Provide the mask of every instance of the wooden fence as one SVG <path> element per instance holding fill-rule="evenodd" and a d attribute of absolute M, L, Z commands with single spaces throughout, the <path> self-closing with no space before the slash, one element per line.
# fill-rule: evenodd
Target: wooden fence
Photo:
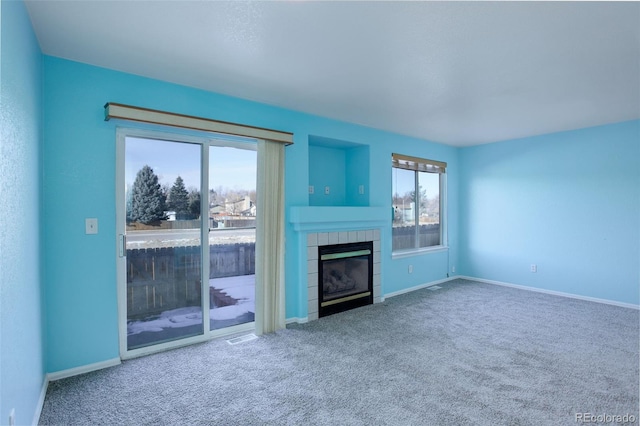
<path fill-rule="evenodd" d="M 201 306 L 201 248 L 197 246 L 173 247 L 138 249 L 127 250 L 127 293 L 128 313 L 129 319 L 144 318 L 169 310 L 189 306 Z M 225 244 L 211 245 L 209 260 L 210 269 L 209 278 L 216 278 L 255 274 L 255 243 L 238 243 L 236 244 Z M 224 306 L 234 304 L 234 300 L 218 290 L 210 289 L 210 306 Z"/>
<path fill-rule="evenodd" d="M 412 248 L 416 247 L 416 234 L 415 236 L 416 226 L 403 226 L 401 227 L 392 227 L 393 250 L 399 250 Z M 419 225 L 420 247 L 427 247 L 441 244 L 440 237 L 440 225 L 438 224 Z"/>

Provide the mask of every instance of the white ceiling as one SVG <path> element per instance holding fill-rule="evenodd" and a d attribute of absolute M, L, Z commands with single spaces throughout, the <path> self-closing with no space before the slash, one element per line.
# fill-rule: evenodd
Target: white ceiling
<path fill-rule="evenodd" d="M 26 1 L 42 50 L 46 54 L 154 78 L 453 145 L 464 146 L 611 123 L 640 118 L 640 3 L 632 2 L 258 2 L 166 1 L 67 1 Z"/>

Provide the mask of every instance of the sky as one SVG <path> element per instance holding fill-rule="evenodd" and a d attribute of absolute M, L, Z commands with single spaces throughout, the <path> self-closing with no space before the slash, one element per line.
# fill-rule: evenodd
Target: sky
<path fill-rule="evenodd" d="M 201 145 L 199 144 L 131 137 L 127 137 L 125 147 L 126 156 L 125 165 L 125 182 L 128 187 L 133 184 L 137 173 L 145 164 L 150 166 L 159 178 L 160 184 L 172 186 L 179 174 L 182 178 L 187 189 L 200 187 L 200 167 Z M 209 153 L 209 189 L 215 189 L 219 187 L 234 189 L 256 190 L 256 151 L 229 147 L 211 146 Z M 414 173 L 403 169 L 393 168 L 393 192 L 402 195 L 414 189 Z M 430 198 L 439 193 L 438 174 L 423 173 L 420 184 Z"/>
<path fill-rule="evenodd" d="M 398 168 L 393 168 L 392 171 L 393 175 L 392 190 L 393 194 L 397 193 L 399 196 L 403 196 L 406 192 L 414 191 L 415 187 L 414 174 L 415 172 Z M 426 192 L 428 200 L 438 194 L 439 194 L 439 175 L 434 173 L 421 173 L 419 184 Z"/>
<path fill-rule="evenodd" d="M 181 176 L 187 189 L 192 188 L 200 189 L 200 168 L 201 144 L 168 141 L 131 137 L 127 137 L 125 144 L 125 183 L 128 187 L 133 184 L 137 173 L 144 165 L 149 165 L 158 177 L 161 185 L 173 185 L 177 176 Z M 212 146 L 209 152 L 210 171 L 209 176 L 209 188 L 214 189 L 220 186 L 232 189 L 242 189 L 251 190 L 256 188 L 256 151 L 236 148 Z"/>

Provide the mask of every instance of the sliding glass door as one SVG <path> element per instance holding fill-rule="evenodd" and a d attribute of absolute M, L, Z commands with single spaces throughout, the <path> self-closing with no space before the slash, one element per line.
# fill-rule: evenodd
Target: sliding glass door
<path fill-rule="evenodd" d="M 255 253 L 256 231 L 256 156 L 255 145 L 237 144 L 231 147 L 227 141 L 225 146 L 211 146 L 209 151 L 210 213 L 212 220 L 212 228 L 209 235 L 210 255 L 209 289 L 210 293 L 210 330 L 216 330 L 254 321 L 255 313 Z"/>
<path fill-rule="evenodd" d="M 121 355 L 127 357 L 203 340 L 212 332 L 222 333 L 240 325 L 253 323 L 255 310 L 255 284 L 256 160 L 255 143 L 181 136 L 142 131 L 118 130 L 118 281 Z"/>

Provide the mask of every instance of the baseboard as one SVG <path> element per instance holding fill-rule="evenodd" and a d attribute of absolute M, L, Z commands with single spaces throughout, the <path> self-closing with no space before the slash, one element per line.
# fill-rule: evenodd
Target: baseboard
<path fill-rule="evenodd" d="M 421 284 L 416 286 L 385 294 L 381 299 L 382 302 L 387 298 L 396 296 L 418 290 L 440 284 L 460 278 L 461 277 L 456 276 L 450 277 L 443 279 Z"/>
<path fill-rule="evenodd" d="M 49 381 L 48 375 L 45 375 L 44 377 L 40 395 L 38 401 L 32 424 L 34 426 L 38 425 L 39 421 L 42 411 L 48 387 Z"/>
<path fill-rule="evenodd" d="M 308 321 L 308 317 L 301 317 L 303 318 L 295 317 L 290 317 L 292 318 L 288 318 L 285 320 L 287 325 L 290 324 L 296 323 L 299 324 L 307 323 Z"/>
<path fill-rule="evenodd" d="M 635 305 L 633 304 L 586 296 L 563 292 L 515 284 L 498 281 L 479 278 L 466 276 L 458 276 L 457 278 L 485 283 L 495 285 L 520 289 L 530 291 L 548 294 L 558 296 L 575 299 L 605 304 L 638 310 L 640 310 L 640 305 Z"/>
<path fill-rule="evenodd" d="M 54 381 L 73 376 L 90 372 L 114 366 L 121 364 L 121 358 L 114 358 L 109 360 L 82 366 L 47 374 L 47 381 Z"/>

